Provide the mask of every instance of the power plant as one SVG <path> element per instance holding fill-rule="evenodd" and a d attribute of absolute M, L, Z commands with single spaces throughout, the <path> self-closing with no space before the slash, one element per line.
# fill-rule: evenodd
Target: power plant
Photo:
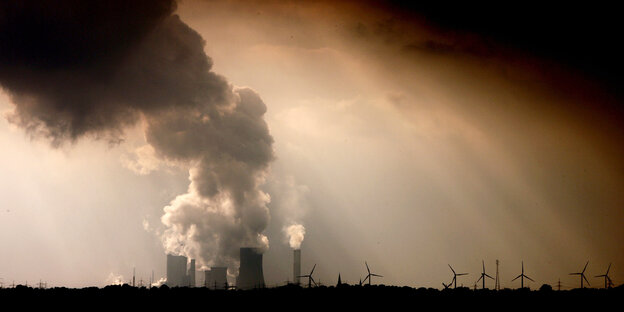
<path fill-rule="evenodd" d="M 301 265 L 301 250 L 299 249 L 295 249 L 293 253 L 294 258 L 293 259 L 293 281 L 295 285 L 300 285 Z"/>
<path fill-rule="evenodd" d="M 262 288 L 265 286 L 262 262 L 262 253 L 256 248 L 242 247 L 244 248 L 240 248 L 240 263 L 239 274 L 236 285 L 238 289 L 247 289 Z"/>
<path fill-rule="evenodd" d="M 195 287 L 195 259 L 191 259 L 190 267 L 187 272 L 187 265 L 188 261 L 187 257 L 183 256 L 167 255 L 167 280 L 166 285 L 170 287 Z"/>
<path fill-rule="evenodd" d="M 240 250 L 240 265 L 235 288 L 242 290 L 256 289 L 266 287 L 263 270 L 263 254 L 259 248 L 243 247 Z M 196 260 L 181 256 L 167 254 L 166 286 L 171 287 L 196 287 Z M 212 289 L 226 290 L 232 287 L 228 282 L 228 267 L 222 266 L 214 266 L 204 272 L 204 287 Z M 312 276 L 315 271 L 316 263 L 308 275 L 301 275 L 301 249 L 293 249 L 293 284 L 301 287 L 301 278 L 308 278 L 308 288 L 318 285 Z M 384 277 L 373 273 L 365 260 L 366 272 L 367 273 L 363 281 L 360 277 L 359 287 L 367 284 L 372 287 L 372 277 Z M 457 288 L 457 279 L 461 276 L 468 275 L 468 273 L 456 273 L 453 267 L 448 265 L 453 274 L 450 284 L 442 283 L 444 289 Z M 486 278 L 496 280 L 485 272 L 485 264 L 482 260 L 482 271 L 474 286 L 476 291 L 478 283 L 482 283 L 481 287 L 485 290 L 485 282 Z M 609 275 L 612 264 L 608 265 L 606 273 L 595 277 L 604 278 L 604 289 L 612 288 L 614 284 Z M 580 275 L 580 289 L 590 284 L 585 275 L 588 265 L 588 261 L 581 272 L 571 273 L 569 275 Z M 522 260 L 521 265 L 521 274 L 510 281 L 520 280 L 520 289 L 524 288 L 524 278 L 536 282 L 524 273 L 524 264 Z M 133 270 L 131 283 L 135 288 L 135 275 Z M 342 285 L 341 277 L 339 273 L 338 285 Z M 499 290 L 501 285 L 497 283 L 494 289 Z M 557 288 L 561 291 L 561 280 Z M 497 278 L 499 261 L 497 259 Z M 150 286 L 154 279 L 152 275 Z"/>

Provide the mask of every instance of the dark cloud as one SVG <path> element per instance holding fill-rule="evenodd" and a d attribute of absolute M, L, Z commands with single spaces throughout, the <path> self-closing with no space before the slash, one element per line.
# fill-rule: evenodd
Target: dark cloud
<path fill-rule="evenodd" d="M 124 127 L 136 121 L 140 112 L 152 112 L 164 108 L 211 103 L 215 105 L 224 102 L 228 88 L 226 81 L 210 71 L 212 61 L 204 55 L 202 38 L 172 14 L 176 4 L 171 1 L 155 1 L 135 2 L 115 1 L 94 3 L 75 1 L 11 2 L 2 3 L 3 16 L 0 35 L 2 47 L 0 54 L 0 82 L 16 104 L 11 120 L 36 134 L 44 134 L 57 145 L 67 139 L 74 140 L 86 134 L 103 135 L 115 140 L 119 138 Z"/>
<path fill-rule="evenodd" d="M 268 241 L 262 233 L 269 221 L 267 205 L 270 197 L 260 190 L 273 156 L 272 139 L 263 117 L 267 107 L 252 89 L 232 87 L 224 78 L 211 71 L 212 61 L 204 52 L 204 42 L 200 35 L 184 23 L 174 12 L 176 5 L 172 0 L 144 1 L 4 1 L 0 5 L 0 83 L 16 107 L 9 117 L 10 121 L 24 128 L 33 136 L 48 138 L 55 146 L 84 137 L 104 138 L 114 142 L 123 139 L 123 130 L 143 118 L 146 122 L 146 138 L 158 157 L 190 165 L 191 183 L 187 194 L 180 195 L 164 210 L 163 223 L 168 227 L 162 237 L 167 252 L 176 252 L 199 258 L 203 264 L 232 263 L 238 257 L 238 248 L 244 246 L 268 248 Z"/>
<path fill-rule="evenodd" d="M 442 3 L 432 4 L 398 1 L 371 1 L 370 5 L 390 12 L 395 20 L 416 22 L 436 32 L 442 37 L 454 42 L 455 50 L 467 50 L 474 54 L 483 53 L 487 55 L 513 53 L 535 58 L 540 58 L 574 70 L 604 85 L 609 91 L 621 95 L 622 72 L 624 72 L 624 63 L 621 56 L 624 52 L 624 47 L 618 42 L 623 23 L 616 5 L 591 4 L 575 5 L 567 5 L 537 3 L 497 4 L 483 3 Z M 432 47 L 442 52 L 449 51 L 444 46 L 435 45 Z M 490 45 L 484 49 L 483 44 Z"/>

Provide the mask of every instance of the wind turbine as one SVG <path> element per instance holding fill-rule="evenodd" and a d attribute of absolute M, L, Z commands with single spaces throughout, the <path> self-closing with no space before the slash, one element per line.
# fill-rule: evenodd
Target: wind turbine
<path fill-rule="evenodd" d="M 308 279 L 308 288 L 311 288 L 312 283 L 314 283 L 315 287 L 317 284 L 314 280 L 312 276 L 316 266 L 316 263 L 313 267 L 313 268 L 309 274 L 308 275 L 304 275 L 298 276 L 299 278 L 303 277 L 307 277 Z"/>
<path fill-rule="evenodd" d="M 494 280 L 494 278 L 485 273 L 485 269 L 484 262 L 482 259 L 483 269 L 482 273 L 480 277 L 476 282 L 477 284 L 481 279 L 482 281 L 483 289 L 485 289 L 485 277 L 487 277 L 493 280 Z"/>
<path fill-rule="evenodd" d="M 523 260 L 522 263 L 522 273 L 518 276 L 512 280 L 512 282 L 519 278 L 521 279 L 521 289 L 524 288 L 523 283 L 524 278 L 526 278 L 534 282 L 531 278 L 525 275 L 524 273 Z"/>
<path fill-rule="evenodd" d="M 610 266 L 611 268 L 611 263 L 610 263 L 607 270 L 605 274 L 596 276 L 594 277 L 604 277 L 605 281 L 605 289 L 610 288 L 612 284 L 612 280 L 610 278 L 608 274 L 609 274 Z"/>
<path fill-rule="evenodd" d="M 583 280 L 585 280 L 589 286 L 590 284 L 586 278 L 584 274 L 585 271 L 587 267 L 589 260 L 582 271 L 583 272 L 575 273 L 570 273 L 570 275 L 580 275 L 581 287 L 581 289 L 585 287 L 583 285 Z"/>
<path fill-rule="evenodd" d="M 456 285 L 457 281 L 456 277 L 459 276 L 468 275 L 468 273 L 461 273 L 457 274 L 452 267 L 448 263 L 449 268 L 452 270 L 453 274 L 454 275 L 452 280 L 450 284 L 448 285 L 454 285 L 455 290 L 456 289 Z"/>
<path fill-rule="evenodd" d="M 383 276 L 375 274 L 373 274 L 370 272 L 369 265 L 368 267 L 366 260 L 365 262 L 366 266 L 368 273 L 368 274 L 364 280 L 363 279 L 363 283 L 366 283 L 367 278 L 368 279 L 369 285 L 369 287 L 372 283 L 372 278 L 373 276 L 378 277 L 383 277 Z"/>

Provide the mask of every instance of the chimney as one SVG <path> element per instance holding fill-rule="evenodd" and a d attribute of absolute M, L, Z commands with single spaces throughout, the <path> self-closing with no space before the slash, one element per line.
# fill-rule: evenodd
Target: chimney
<path fill-rule="evenodd" d="M 195 267 L 195 259 L 191 259 L 188 276 L 189 276 L 188 281 L 189 279 L 189 286 L 192 287 L 196 287 L 195 278 L 196 280 Z"/>
<path fill-rule="evenodd" d="M 258 249 L 254 248 L 240 248 L 240 262 L 239 275 L 237 281 L 237 289 L 245 289 L 262 288 L 265 286 L 264 282 L 262 262 L 262 255 Z"/>
<path fill-rule="evenodd" d="M 295 249 L 293 255 L 294 253 L 293 272 L 293 278 L 294 284 L 299 285 L 300 285 L 300 281 L 301 271 L 301 250 L 299 249 Z"/>

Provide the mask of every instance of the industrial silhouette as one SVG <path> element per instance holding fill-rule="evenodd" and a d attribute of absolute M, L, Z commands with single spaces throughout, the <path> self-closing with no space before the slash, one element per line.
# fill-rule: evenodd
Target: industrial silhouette
<path fill-rule="evenodd" d="M 612 281 L 610 277 L 609 278 L 609 273 L 611 265 L 611 263 L 610 263 L 607 270 L 605 274 L 601 275 L 594 276 L 597 277 L 604 277 L 605 283 L 605 289 L 610 288 L 611 288 L 612 284 Z"/>
<path fill-rule="evenodd" d="M 315 263 L 311 271 L 308 275 L 302 275 L 297 277 L 307 277 L 308 279 L 308 288 L 311 288 L 312 286 L 312 284 L 313 282 L 316 287 L 317 285 L 318 284 L 314 280 L 312 276 L 316 266 L 316 264 Z"/>
<path fill-rule="evenodd" d="M 183 256 L 167 255 L 167 280 L 166 284 L 170 287 L 183 287 L 190 286 L 194 287 L 195 277 L 195 260 L 191 258 L 191 263 L 190 267 L 187 272 L 188 257 Z"/>
<path fill-rule="evenodd" d="M 205 276 L 204 281 L 205 287 L 216 289 L 226 289 L 228 285 L 227 280 L 227 267 L 211 267 L 210 270 L 207 270 L 204 272 Z"/>
<path fill-rule="evenodd" d="M 524 270 L 523 261 L 522 262 L 522 269 L 521 274 L 512 280 L 512 282 L 519 278 L 521 279 L 521 288 L 524 288 L 524 281 L 523 283 L 524 278 L 526 278 L 534 282 L 534 280 L 524 274 Z"/>
<path fill-rule="evenodd" d="M 452 267 L 448 264 L 449 267 L 453 273 L 453 277 L 451 283 L 450 282 L 449 286 L 453 285 L 454 289 L 458 288 L 457 287 L 457 276 L 462 276 L 470 274 L 468 273 L 461 273 L 457 274 Z"/>
<path fill-rule="evenodd" d="M 366 277 L 363 282 L 366 283 L 367 278 L 368 279 L 369 285 L 369 287 L 372 283 L 372 278 L 373 276 L 378 277 L 383 277 L 383 276 L 371 273 L 371 272 L 368 265 L 366 261 L 365 262 L 365 263 L 368 273 Z"/>
<path fill-rule="evenodd" d="M 262 254 L 257 248 L 248 248 L 244 247 L 240 249 L 240 267 L 236 285 L 238 289 L 243 289 L 264 288 L 265 286 L 262 262 Z"/>
<path fill-rule="evenodd" d="M 480 277 L 475 283 L 475 287 L 476 289 L 476 285 L 481 279 L 483 284 L 482 289 L 485 289 L 485 277 L 487 277 L 493 280 L 494 280 L 494 278 L 485 273 L 485 269 L 484 262 L 482 259 L 483 269 L 482 273 Z"/>
<path fill-rule="evenodd" d="M 233 289 L 248 290 L 266 287 L 263 274 L 262 254 L 257 248 L 240 248 L 240 263 L 239 274 L 236 278 L 236 284 L 228 284 L 228 267 L 212 267 L 204 272 L 203 287 L 215 290 L 228 290 Z M 196 287 L 195 276 L 195 259 L 189 259 L 185 256 L 167 255 L 167 278 L 164 284 L 170 288 L 187 288 Z M 338 280 L 336 286 L 326 286 L 321 284 L 319 279 L 315 280 L 313 275 L 317 266 L 314 264 L 309 274 L 299 275 L 301 264 L 301 250 L 296 248 L 293 252 L 293 276 L 296 283 L 284 282 L 284 284 L 294 287 L 300 287 L 300 278 L 308 278 L 307 288 L 346 287 L 351 286 L 342 281 L 341 273 L 338 273 Z M 497 259 L 496 279 L 486 273 L 484 260 L 482 260 L 482 272 L 474 284 L 474 289 L 477 290 L 478 284 L 481 283 L 482 289 L 486 289 L 485 282 L 487 278 L 496 280 L 495 291 L 508 291 L 508 289 L 500 290 L 499 263 Z M 366 274 L 364 279 L 360 278 L 357 286 L 373 286 L 372 277 L 384 277 L 372 272 L 366 260 L 365 262 Z M 469 273 L 457 273 L 451 265 L 447 264 L 453 275 L 449 284 L 442 282 L 444 289 L 456 289 L 459 276 L 469 275 Z M 597 278 L 604 278 L 604 289 L 614 288 L 614 283 L 610 275 L 611 264 L 610 262 L 605 273 L 594 277 Z M 590 284 L 585 274 L 589 262 L 588 260 L 581 272 L 569 273 L 571 275 L 579 275 L 582 289 Z M 512 279 L 511 283 L 520 278 L 520 289 L 524 289 L 524 279 L 535 282 L 532 278 L 525 274 L 523 261 L 521 261 L 521 274 Z M 136 271 L 133 267 L 132 276 L 127 285 L 136 288 L 141 288 L 145 285 L 142 278 L 137 285 Z M 538 291 L 553 291 L 553 286 L 545 284 Z M 154 270 L 152 274 L 148 288 L 152 288 L 154 281 Z M 560 279 L 554 286 L 560 291 L 562 287 Z M 4 286 L 0 277 L 0 289 Z M 45 288 L 42 283 L 39 288 Z"/>
<path fill-rule="evenodd" d="M 588 260 L 584 268 L 581 272 L 574 273 L 570 273 L 570 275 L 580 275 L 581 290 L 582 289 L 584 288 L 583 281 L 584 280 L 586 281 L 589 286 L 590 284 L 586 278 L 584 274 L 588 265 L 588 261 L 589 262 Z"/>

